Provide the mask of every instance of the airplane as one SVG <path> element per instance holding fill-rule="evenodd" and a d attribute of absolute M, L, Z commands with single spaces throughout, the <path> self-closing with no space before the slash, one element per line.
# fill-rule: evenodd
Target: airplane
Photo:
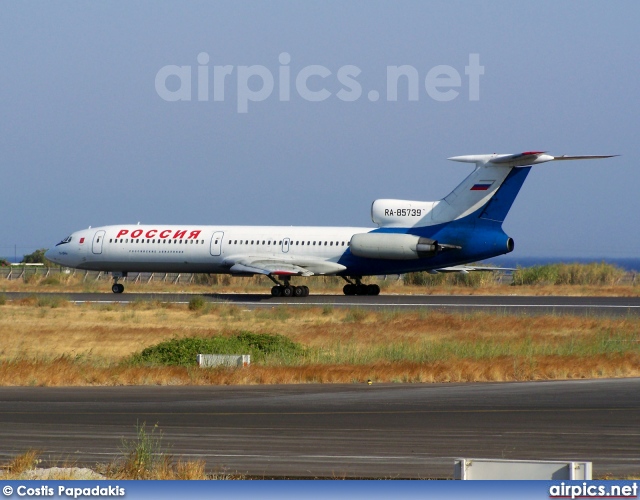
<path fill-rule="evenodd" d="M 270 292 L 275 297 L 304 297 L 309 295 L 309 287 L 290 285 L 293 276 L 336 275 L 347 281 L 342 291 L 346 295 L 379 295 L 380 286 L 361 282 L 363 277 L 421 271 L 436 272 L 467 272 L 495 269 L 468 264 L 514 251 L 514 241 L 502 229 L 503 222 L 532 166 L 551 161 L 610 158 L 618 155 L 552 156 L 543 151 L 529 151 L 516 154 L 490 154 L 455 156 L 448 160 L 475 164 L 475 169 L 450 194 L 438 201 L 418 201 L 387 199 L 374 200 L 371 209 L 371 219 L 378 227 L 205 226 L 201 225 L 112 225 L 76 231 L 45 253 L 47 259 L 62 266 L 111 273 L 113 280 L 112 293 L 122 293 L 125 286 L 117 282 L 131 272 L 159 272 L 229 274 L 236 276 L 264 275 L 275 283 Z"/>

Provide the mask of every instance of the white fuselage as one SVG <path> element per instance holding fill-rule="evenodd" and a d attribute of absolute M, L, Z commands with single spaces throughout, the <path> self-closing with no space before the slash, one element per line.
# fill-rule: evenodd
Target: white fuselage
<path fill-rule="evenodd" d="M 344 268 L 336 263 L 346 251 L 353 234 L 371 231 L 371 228 L 327 227 L 239 226 L 117 225 L 85 229 L 75 232 L 68 238 L 68 242 L 62 242 L 47 252 L 47 258 L 59 264 L 80 269 L 123 272 L 169 272 L 228 273 L 232 264 L 241 260 L 275 259 L 285 262 L 289 261 L 306 265 L 313 274 L 334 274 Z"/>

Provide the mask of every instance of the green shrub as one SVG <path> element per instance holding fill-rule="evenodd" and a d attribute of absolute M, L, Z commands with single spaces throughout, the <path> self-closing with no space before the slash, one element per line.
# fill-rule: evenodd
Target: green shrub
<path fill-rule="evenodd" d="M 145 349 L 139 353 L 133 355 L 129 360 L 133 364 L 169 365 L 176 366 L 191 366 L 196 365 L 196 354 L 250 354 L 253 362 L 262 362 L 266 360 L 283 361 L 304 354 L 304 348 L 300 345 L 281 335 L 259 334 L 248 332 L 241 332 L 240 334 L 230 337 L 217 336 L 205 338 L 200 337 L 178 338 L 171 339 Z"/>
<path fill-rule="evenodd" d="M 47 250 L 46 248 L 42 248 L 34 251 L 33 253 L 24 255 L 21 263 L 39 263 L 43 264 L 47 267 L 55 267 L 55 264 L 49 261 L 45 258 L 45 254 Z"/>
<path fill-rule="evenodd" d="M 44 295 L 37 297 L 36 302 L 37 307 L 44 308 L 42 307 L 56 308 L 62 306 L 65 301 L 59 297 L 55 296 L 50 296 Z"/>
<path fill-rule="evenodd" d="M 198 295 L 193 297 L 189 300 L 188 306 L 189 310 L 193 311 L 197 311 L 202 310 L 205 306 L 205 301 L 203 297 Z"/>
<path fill-rule="evenodd" d="M 529 268 L 518 269 L 513 276 L 513 286 L 524 285 L 613 285 L 618 284 L 625 274 L 625 271 L 619 267 L 602 262 L 600 263 L 579 264 L 577 263 L 567 264 L 563 263 L 529 267 Z"/>
<path fill-rule="evenodd" d="M 123 438 L 121 451 L 124 457 L 120 468 L 120 472 L 133 479 L 147 479 L 152 472 L 154 468 L 160 466 L 166 455 L 166 451 L 162 445 L 163 433 L 158 428 L 158 423 L 153 427 L 149 433 L 146 429 L 146 421 L 141 424 L 136 423 L 136 439 L 128 440 Z"/>
<path fill-rule="evenodd" d="M 208 274 L 198 273 L 193 275 L 193 283 L 198 285 L 202 285 L 211 286 L 218 285 L 219 279 L 218 275 L 214 274 Z"/>
<path fill-rule="evenodd" d="M 425 271 L 421 272 L 410 273 L 403 275 L 403 281 L 405 285 L 409 285 L 425 287 L 450 286 L 478 287 L 496 284 L 498 275 L 493 272 L 477 272 L 463 273 L 457 272 L 432 274 Z"/>
<path fill-rule="evenodd" d="M 344 322 L 352 323 L 359 323 L 365 320 L 368 315 L 367 311 L 363 309 L 357 308 L 353 308 L 348 310 L 344 318 Z"/>
<path fill-rule="evenodd" d="M 42 285 L 60 285 L 61 283 L 60 277 L 56 275 L 50 275 L 42 280 L 40 283 Z"/>

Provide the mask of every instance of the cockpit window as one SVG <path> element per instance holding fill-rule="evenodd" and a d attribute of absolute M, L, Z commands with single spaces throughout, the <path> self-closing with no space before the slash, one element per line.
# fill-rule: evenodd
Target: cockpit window
<path fill-rule="evenodd" d="M 57 246 L 71 242 L 72 238 L 72 236 L 69 236 L 67 237 L 61 241 L 55 246 Z"/>

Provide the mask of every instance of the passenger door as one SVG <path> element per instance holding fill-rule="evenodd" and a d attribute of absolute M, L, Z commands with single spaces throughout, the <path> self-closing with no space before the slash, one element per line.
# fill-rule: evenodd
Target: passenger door
<path fill-rule="evenodd" d="M 224 232 L 218 231 L 213 233 L 210 248 L 210 252 L 212 256 L 221 256 L 221 249 Z"/>
<path fill-rule="evenodd" d="M 102 252 L 103 243 L 105 232 L 104 230 L 100 230 L 102 231 L 97 231 L 94 236 L 92 246 L 92 252 L 95 254 L 101 254 Z"/>

